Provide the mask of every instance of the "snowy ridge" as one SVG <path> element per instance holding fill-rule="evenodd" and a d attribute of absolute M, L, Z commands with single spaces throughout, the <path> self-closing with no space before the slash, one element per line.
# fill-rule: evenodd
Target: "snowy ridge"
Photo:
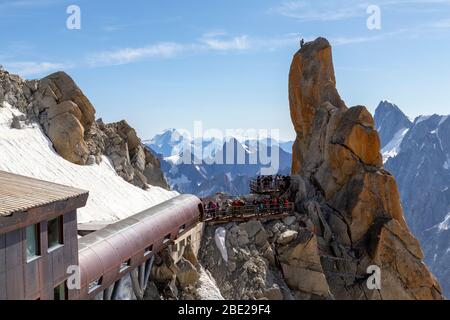
<path fill-rule="evenodd" d="M 37 124 L 27 126 L 19 130 L 9 128 L 13 115 L 20 115 L 19 111 L 4 102 L 0 109 L 0 170 L 87 190 L 90 192 L 89 198 L 86 207 L 79 209 L 78 214 L 78 223 L 85 223 L 97 221 L 106 222 L 114 222 L 128 217 L 167 200 L 177 195 L 179 193 L 168 191 L 158 187 L 152 187 L 145 191 L 128 183 L 118 176 L 108 158 L 104 156 L 101 165 L 82 166 L 76 165 L 67 161 L 58 155 L 54 150 L 51 143 Z"/>
<path fill-rule="evenodd" d="M 403 128 L 397 132 L 392 140 L 383 148 L 381 152 L 383 157 L 383 162 L 386 163 L 386 161 L 390 158 L 396 157 L 400 151 L 400 147 L 403 140 L 407 133 L 408 133 L 409 129 L 405 128 Z"/>
<path fill-rule="evenodd" d="M 438 225 L 438 229 L 440 232 L 448 230 L 450 227 L 450 211 L 446 216 L 443 222 L 442 222 Z"/>

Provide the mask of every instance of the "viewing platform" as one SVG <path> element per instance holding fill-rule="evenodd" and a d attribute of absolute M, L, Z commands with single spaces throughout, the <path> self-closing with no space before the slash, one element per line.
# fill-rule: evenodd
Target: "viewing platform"
<path fill-rule="evenodd" d="M 205 218 L 204 222 L 209 223 L 226 223 L 234 221 L 235 222 L 245 222 L 251 220 L 266 220 L 281 219 L 294 213 L 294 203 L 290 203 L 286 206 L 269 206 L 265 208 L 262 208 L 256 205 L 247 205 L 234 207 L 230 207 L 226 209 L 205 209 Z"/>
<path fill-rule="evenodd" d="M 276 176 L 261 176 L 255 179 L 250 181 L 250 189 L 251 193 L 256 194 L 267 195 L 282 194 L 287 191 L 290 185 L 290 176 L 282 176 L 278 175 Z"/>
<path fill-rule="evenodd" d="M 212 223 L 243 222 L 251 220 L 267 220 L 283 218 L 292 214 L 296 211 L 294 203 L 289 201 L 286 197 L 280 196 L 287 192 L 290 185 L 290 176 L 285 176 L 277 175 L 275 176 L 260 176 L 250 182 L 250 189 L 252 193 L 252 197 L 246 197 L 222 200 L 212 199 L 203 201 L 204 211 L 204 217 L 203 221 L 207 223 Z"/>

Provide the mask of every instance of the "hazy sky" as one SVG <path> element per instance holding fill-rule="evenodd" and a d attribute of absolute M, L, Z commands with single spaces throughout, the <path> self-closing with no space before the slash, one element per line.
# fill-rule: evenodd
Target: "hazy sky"
<path fill-rule="evenodd" d="M 339 93 L 349 106 L 359 104 L 365 105 L 373 112 L 380 99 L 390 99 L 412 117 L 429 113 L 449 114 L 450 99 L 450 0 L 402 0 L 366 1 L 346 0 L 294 1 L 246 0 L 136 0 L 120 1 L 94 0 L 76 1 L 54 0 L 28 0 L 0 1 L 0 61 L 8 70 L 29 78 L 41 77 L 57 70 L 65 70 L 72 76 L 96 107 L 98 116 L 109 122 L 127 118 L 145 140 L 168 127 L 192 129 L 194 120 L 201 120 L 205 128 L 232 129 L 241 128 L 280 129 L 283 138 L 293 138 L 294 134 L 290 120 L 287 91 L 287 79 L 292 56 L 298 48 L 300 35 L 308 40 L 323 35 L 332 42 Z M 74 4 L 81 8 L 81 30 L 70 30 L 66 28 L 67 7 Z M 368 30 L 366 22 L 369 16 L 366 9 L 374 3 L 381 8 L 381 30 Z"/>

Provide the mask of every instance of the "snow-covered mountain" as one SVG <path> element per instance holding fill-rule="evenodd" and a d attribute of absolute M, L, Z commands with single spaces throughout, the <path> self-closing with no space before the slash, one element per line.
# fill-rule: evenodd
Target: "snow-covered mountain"
<path fill-rule="evenodd" d="M 279 173 L 286 174 L 290 172 L 292 157 L 291 152 L 293 142 L 277 141 L 273 139 L 247 140 L 241 142 L 231 136 L 223 139 L 213 138 L 194 140 L 184 136 L 174 129 L 170 129 L 156 136 L 151 140 L 145 142 L 148 148 L 160 155 L 161 167 L 171 187 L 178 192 L 195 194 L 201 197 L 205 197 L 218 192 L 224 192 L 234 195 L 245 194 L 249 192 L 248 181 L 261 173 L 261 169 L 269 167 L 267 160 L 276 158 Z M 269 159 L 265 159 L 258 154 L 263 150 L 263 155 L 267 155 Z"/>
<path fill-rule="evenodd" d="M 379 133 L 381 142 L 383 159 L 385 163 L 390 158 L 396 156 L 400 150 L 400 145 L 403 139 L 413 124 L 405 114 L 394 104 L 387 100 L 382 100 L 377 108 L 374 119 Z"/>
<path fill-rule="evenodd" d="M 427 116 L 421 116 L 411 122 L 396 105 L 382 102 L 376 111 L 375 119 L 384 146 L 383 153 L 386 169 L 395 176 L 398 184 L 407 221 L 411 229 L 420 241 L 424 250 L 425 260 L 440 281 L 447 296 L 450 296 L 450 117 L 437 115 Z"/>
<path fill-rule="evenodd" d="M 235 137 L 216 138 L 214 137 L 203 137 L 194 139 L 186 134 L 185 134 L 174 128 L 165 130 L 161 133 L 156 135 L 150 140 L 143 141 L 154 152 L 161 155 L 165 158 L 169 158 L 173 156 L 174 159 L 183 152 L 184 149 L 191 149 L 197 155 L 202 153 L 204 158 L 209 157 L 214 157 L 219 150 L 220 152 L 225 142 Z M 259 142 L 279 148 L 288 153 L 292 153 L 293 141 L 287 141 L 277 140 L 270 138 L 263 138 L 258 140 L 252 139 L 247 139 L 241 142 L 244 146 L 251 148 Z"/>

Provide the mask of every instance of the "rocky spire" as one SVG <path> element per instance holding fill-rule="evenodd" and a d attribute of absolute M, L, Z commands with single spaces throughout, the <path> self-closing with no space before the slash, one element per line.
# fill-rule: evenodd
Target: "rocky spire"
<path fill-rule="evenodd" d="M 395 179 L 384 169 L 380 152 L 380 140 L 371 115 L 364 106 L 347 108 L 337 92 L 330 44 L 326 39 L 320 38 L 307 44 L 294 56 L 289 77 L 289 94 L 291 115 L 297 137 L 294 148 L 292 173 L 298 175 L 297 209 L 307 214 L 316 225 L 319 248 L 322 255 L 322 265 L 332 294 L 336 298 L 432 299 L 442 299 L 440 286 L 422 262 L 423 256 L 419 243 L 411 234 L 405 221 Z M 377 291 L 368 290 L 357 281 L 371 264 L 381 267 L 382 289 Z"/>

